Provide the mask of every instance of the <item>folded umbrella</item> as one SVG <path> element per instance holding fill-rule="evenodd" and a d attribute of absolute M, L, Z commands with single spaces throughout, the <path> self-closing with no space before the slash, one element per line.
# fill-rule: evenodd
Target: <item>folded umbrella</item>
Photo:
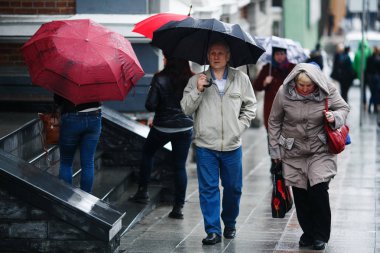
<path fill-rule="evenodd" d="M 63 20 L 50 22 L 42 25 L 36 33 L 25 43 L 21 49 L 33 83 L 43 87 L 69 100 L 75 104 L 98 101 L 115 100 L 123 100 L 131 89 L 144 74 L 140 64 L 128 40 L 121 35 L 89 19 L 81 20 Z"/>
<path fill-rule="evenodd" d="M 210 44 L 217 41 L 223 41 L 229 45 L 231 54 L 229 65 L 233 67 L 249 64 L 255 64 L 260 56 L 265 50 L 259 44 L 254 37 L 243 31 L 241 27 L 237 24 L 228 24 L 215 19 L 196 19 L 189 17 L 181 21 L 172 21 L 164 25 L 153 33 L 152 45 L 156 46 L 161 49 L 168 56 L 180 58 L 192 61 L 202 65 L 207 64 L 207 52 Z"/>

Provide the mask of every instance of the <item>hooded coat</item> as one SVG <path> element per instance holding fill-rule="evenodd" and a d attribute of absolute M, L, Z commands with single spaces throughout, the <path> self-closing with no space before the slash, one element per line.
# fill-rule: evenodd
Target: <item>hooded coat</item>
<path fill-rule="evenodd" d="M 326 134 L 324 128 L 324 118 L 323 111 L 325 108 L 325 99 L 327 96 L 329 109 L 335 117 L 335 121 L 332 127 L 337 129 L 344 125 L 349 111 L 349 106 L 343 99 L 336 88 L 321 71 L 318 67 L 312 64 L 299 63 L 292 71 L 284 81 L 284 83 L 280 88 L 274 100 L 269 118 L 269 148 L 271 159 L 281 159 L 283 163 L 283 173 L 286 185 L 294 186 L 300 188 L 307 189 L 308 182 L 312 186 L 322 182 L 328 182 L 337 174 L 337 156 L 329 152 Z M 301 72 L 305 72 L 317 86 L 314 92 L 306 96 L 299 95 L 296 91 L 294 79 Z"/>

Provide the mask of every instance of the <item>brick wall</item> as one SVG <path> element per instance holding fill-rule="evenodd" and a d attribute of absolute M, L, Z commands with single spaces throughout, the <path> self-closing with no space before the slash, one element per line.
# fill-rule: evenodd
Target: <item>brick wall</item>
<path fill-rule="evenodd" d="M 67 14 L 75 14 L 76 10 L 76 4 L 75 0 L 0 0 L 0 14 L 24 14 L 22 15 L 33 14 L 47 15 L 60 14 L 62 15 Z"/>
<path fill-rule="evenodd" d="M 0 66 L 25 66 L 25 63 L 21 53 L 21 48 L 23 44 L 21 43 L 0 43 Z"/>

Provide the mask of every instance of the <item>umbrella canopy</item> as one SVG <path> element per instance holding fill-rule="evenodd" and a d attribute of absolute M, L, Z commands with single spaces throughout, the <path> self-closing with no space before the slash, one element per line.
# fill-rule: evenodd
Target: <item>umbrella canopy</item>
<path fill-rule="evenodd" d="M 165 24 L 171 21 L 178 21 L 183 20 L 188 17 L 188 15 L 184 15 L 171 13 L 160 13 L 149 17 L 135 24 L 134 28 L 132 31 L 143 35 L 148 38 L 152 39 L 153 37 L 153 32 Z"/>
<path fill-rule="evenodd" d="M 216 41 L 223 41 L 229 45 L 231 54 L 229 65 L 236 67 L 248 64 L 255 64 L 262 53 L 265 51 L 252 36 L 242 30 L 238 24 L 228 24 L 215 19 L 196 19 L 189 17 L 181 21 L 173 21 L 168 23 L 157 30 L 153 34 L 152 44 L 160 48 L 167 55 L 192 61 L 202 65 L 207 64 L 207 51 L 210 44 Z"/>
<path fill-rule="evenodd" d="M 304 62 L 309 58 L 305 50 L 300 43 L 290 39 L 286 38 L 282 38 L 275 36 L 271 36 L 267 37 L 258 37 L 257 39 L 264 47 L 266 51 L 260 58 L 258 61 L 263 63 L 267 63 L 272 61 L 272 47 L 282 48 L 287 50 L 287 55 L 288 61 L 295 64 L 299 63 Z"/>
<path fill-rule="evenodd" d="M 76 104 L 98 101 L 113 100 L 123 100 L 130 90 L 144 74 L 140 64 L 128 40 L 122 36 L 89 19 L 82 20 L 63 20 L 50 22 L 42 25 L 39 29 L 26 43 L 22 48 L 22 53 L 27 64 L 32 82 L 58 94 Z"/>

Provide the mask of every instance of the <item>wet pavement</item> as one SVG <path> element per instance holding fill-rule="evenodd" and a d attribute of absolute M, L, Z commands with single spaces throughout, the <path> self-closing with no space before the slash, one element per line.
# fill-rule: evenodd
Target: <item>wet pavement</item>
<path fill-rule="evenodd" d="M 271 189 L 271 181 L 269 173 L 270 161 L 267 152 L 265 128 L 261 127 L 256 129 L 251 128 L 244 133 L 243 140 L 243 153 L 244 183 L 240 214 L 237 221 L 237 236 L 234 240 L 222 239 L 222 243 L 211 246 L 202 246 L 201 239 L 206 236 L 203 226 L 203 221 L 199 205 L 195 164 L 189 161 L 188 168 L 189 182 L 183 220 L 176 220 L 168 218 L 168 214 L 171 210 L 171 206 L 165 204 L 159 206 L 122 237 L 119 252 L 234 252 L 238 253 L 253 252 L 314 252 L 311 248 L 298 248 L 298 242 L 302 232 L 297 221 L 295 209 L 290 210 L 283 219 L 272 219 L 270 205 Z M 376 115 L 365 112 L 362 127 L 359 126 L 359 87 L 352 87 L 349 93 L 351 112 L 349 116 L 350 135 L 352 142 L 338 158 L 338 174 L 332 181 L 330 185 L 330 196 L 332 212 L 332 229 L 331 238 L 325 250 L 319 252 L 340 253 L 356 252 L 354 253 L 380 252 L 380 219 L 377 202 L 380 198 L 380 130 L 376 124 Z"/>

